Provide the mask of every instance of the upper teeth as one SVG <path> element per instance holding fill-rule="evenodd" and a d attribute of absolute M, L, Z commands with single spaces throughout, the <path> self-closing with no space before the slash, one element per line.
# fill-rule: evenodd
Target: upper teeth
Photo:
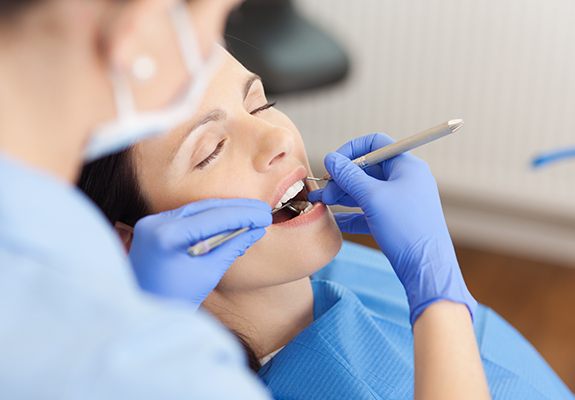
<path fill-rule="evenodd" d="M 298 181 L 288 188 L 278 203 L 276 204 L 275 208 L 278 208 L 282 206 L 282 204 L 287 202 L 294 197 L 304 188 L 304 184 L 303 181 Z"/>

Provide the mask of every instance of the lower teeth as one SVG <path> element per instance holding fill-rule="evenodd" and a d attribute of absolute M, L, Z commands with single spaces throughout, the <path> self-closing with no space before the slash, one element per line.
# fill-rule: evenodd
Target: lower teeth
<path fill-rule="evenodd" d="M 294 201 L 293 203 L 292 201 L 292 206 L 298 210 L 299 210 L 299 215 L 301 215 L 307 213 L 313 208 L 313 204 L 307 201 Z"/>

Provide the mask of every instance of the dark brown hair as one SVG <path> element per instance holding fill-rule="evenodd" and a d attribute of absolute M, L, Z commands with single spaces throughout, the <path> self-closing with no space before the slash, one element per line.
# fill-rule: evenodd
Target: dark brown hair
<path fill-rule="evenodd" d="M 99 159 L 84 166 L 77 186 L 92 199 L 103 212 L 111 224 L 122 222 L 133 227 L 138 220 L 151 213 L 149 205 L 142 194 L 139 186 L 135 167 L 133 163 L 130 150 L 127 150 Z M 248 358 L 249 367 L 256 372 L 260 369 L 261 365 L 254 351 L 248 344 L 246 339 L 236 332 L 232 331 L 240 342 Z"/>
<path fill-rule="evenodd" d="M 5 16 L 12 15 L 18 12 L 27 7 L 39 2 L 41 0 L 0 0 L 0 17 Z"/>

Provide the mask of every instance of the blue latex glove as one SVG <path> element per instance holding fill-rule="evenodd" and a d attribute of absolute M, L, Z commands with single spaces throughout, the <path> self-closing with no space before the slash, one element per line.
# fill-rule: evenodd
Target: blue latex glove
<path fill-rule="evenodd" d="M 271 207 L 262 201 L 250 199 L 210 199 L 191 203 L 178 209 L 145 217 L 136 224 L 129 255 L 136 277 L 142 289 L 160 296 L 187 300 L 198 307 L 215 287 L 232 263 L 265 234 L 265 227 L 272 223 Z M 214 235 L 237 229 L 247 227 L 253 228 L 202 256 L 192 257 L 186 252 L 190 245 Z"/>
<path fill-rule="evenodd" d="M 477 304 L 465 285 L 443 214 L 436 183 L 426 163 L 410 154 L 404 154 L 363 170 L 349 161 L 393 142 L 387 135 L 373 134 L 352 140 L 325 157 L 325 166 L 332 178 L 325 188 L 312 192 L 307 196 L 311 202 L 320 201 L 328 205 L 337 204 L 361 208 L 364 213 L 341 213 L 334 216 L 341 230 L 350 233 L 370 233 L 388 258 L 406 291 L 410 308 L 410 317 L 412 325 L 428 305 L 443 299 L 465 304 L 472 316 Z"/>

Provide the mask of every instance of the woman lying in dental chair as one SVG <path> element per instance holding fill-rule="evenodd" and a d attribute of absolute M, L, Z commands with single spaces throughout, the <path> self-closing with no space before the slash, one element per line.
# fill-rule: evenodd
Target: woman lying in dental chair
<path fill-rule="evenodd" d="M 335 182 L 320 192 L 314 182 L 300 183 L 311 171 L 300 134 L 290 119 L 267 101 L 261 81 L 225 52 L 223 65 L 217 72 L 196 116 L 189 124 L 166 135 L 137 144 L 129 150 L 88 165 L 84 171 L 79 185 L 103 210 L 129 251 L 135 223 L 145 216 L 183 207 L 187 203 L 213 198 L 255 198 L 274 206 L 279 202 L 314 200 L 313 207 L 298 215 L 286 209 L 275 214 L 264 236 L 234 263 L 202 305 L 240 338 L 247 352 L 251 368 L 263 379 L 275 398 L 310 399 L 414 398 L 414 392 L 426 393 L 426 386 L 451 380 L 449 374 L 466 373 L 470 399 L 483 396 L 484 371 L 492 397 L 513 399 L 572 398 L 567 388 L 532 347 L 498 315 L 475 302 L 463 283 L 440 212 L 430 223 L 430 229 L 445 229 L 443 262 L 452 269 L 432 273 L 439 294 L 415 294 L 414 286 L 427 279 L 425 270 L 413 279 L 414 270 L 400 271 L 398 264 L 413 265 L 414 253 L 433 254 L 436 248 L 414 244 L 408 252 L 398 252 L 402 239 L 427 212 L 414 206 L 412 216 L 391 225 L 395 229 L 393 237 L 372 233 L 392 263 L 380 252 L 342 242 L 339 226 L 345 230 L 368 232 L 378 218 L 395 218 L 369 209 L 368 198 L 354 197 L 354 191 L 362 188 L 339 185 L 341 176 L 358 173 L 345 164 L 345 157 L 331 156 L 325 163 Z M 405 154 L 379 171 L 365 171 L 376 179 L 410 176 L 424 183 L 419 190 L 435 191 L 434 184 L 422 162 Z M 387 144 L 391 140 L 380 134 L 355 141 L 339 150 L 348 158 L 353 158 L 353 152 Z M 362 205 L 366 216 L 337 216 L 337 222 L 324 204 Z M 415 194 L 413 199 L 405 198 L 405 208 L 424 201 Z M 363 177 L 356 177 L 354 185 L 369 184 Z M 374 189 L 369 190 L 373 198 L 381 194 Z M 440 210 L 439 202 L 429 201 Z"/>

